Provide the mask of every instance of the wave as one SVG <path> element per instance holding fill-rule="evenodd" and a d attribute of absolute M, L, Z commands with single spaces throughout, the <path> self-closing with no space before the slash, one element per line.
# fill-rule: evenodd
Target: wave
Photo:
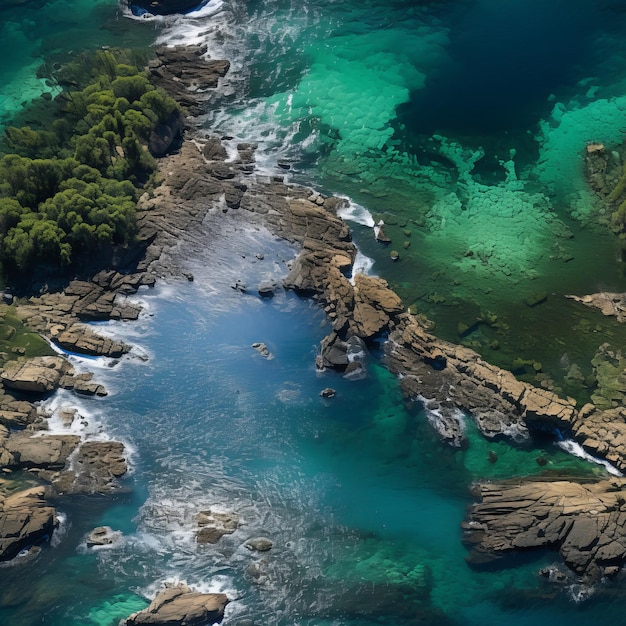
<path fill-rule="evenodd" d="M 609 474 L 620 477 L 624 475 L 621 472 L 609 462 L 594 456 L 585 451 L 580 444 L 572 440 L 565 440 L 563 441 L 558 441 L 556 445 L 565 451 L 577 457 L 592 463 L 604 466 Z"/>

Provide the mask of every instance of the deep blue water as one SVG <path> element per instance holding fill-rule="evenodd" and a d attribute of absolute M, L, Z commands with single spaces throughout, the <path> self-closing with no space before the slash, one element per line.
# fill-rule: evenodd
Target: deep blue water
<path fill-rule="evenodd" d="M 536 452 L 485 442 L 471 429 L 468 451 L 452 451 L 438 442 L 421 407 L 403 402 L 395 380 L 371 358 L 366 379 L 353 382 L 313 368 L 317 346 L 329 328 L 316 304 L 282 292 L 269 302 L 233 291 L 230 286 L 239 277 L 252 286 L 269 275 L 280 279 L 294 251 L 263 233 L 238 233 L 217 239 L 208 233 L 186 262 L 196 281 L 161 285 L 155 292 L 141 292 L 147 313 L 138 323 L 101 325 L 136 346 L 135 354 L 115 366 L 86 362 L 111 391 L 110 397 L 78 402 L 92 429 L 124 440 L 131 451 L 132 472 L 114 498 L 82 497 L 57 503 L 66 520 L 58 543 L 33 563 L 0 569 L 0 622 L 18 625 L 111 625 L 141 607 L 165 580 L 183 580 L 202 589 L 225 590 L 232 598 L 225 623 L 233 625 L 248 617 L 256 624 L 316 626 L 445 624 L 522 626 L 562 622 L 577 625 L 621 620 L 623 593 L 620 583 L 599 588 L 589 602 L 574 604 L 570 594 L 543 587 L 535 572 L 557 556 L 542 552 L 490 573 L 472 571 L 465 563 L 460 526 L 471 500 L 467 487 L 474 479 L 519 476 L 538 471 Z M 42 86 L 30 66 L 49 52 L 130 41 L 207 42 L 212 54 L 232 59 L 228 101 L 210 113 L 206 125 L 236 141 L 257 140 L 260 169 L 271 173 L 279 159 L 291 160 L 291 178 L 353 196 L 372 212 L 395 211 L 415 232 L 401 263 L 389 268 L 388 253 L 363 240 L 362 247 L 375 258 L 374 270 L 392 277 L 411 293 L 411 280 L 425 293 L 442 292 L 450 299 L 488 299 L 491 307 L 527 288 L 517 278 L 534 271 L 533 283 L 556 276 L 570 285 L 594 282 L 589 266 L 600 268 L 602 281 L 620 287 L 612 249 L 580 230 L 582 265 L 585 248 L 606 252 L 573 277 L 540 256 L 521 256 L 511 237 L 504 257 L 522 259 L 514 270 L 496 263 L 492 274 L 455 266 L 464 225 L 457 216 L 443 215 L 461 226 L 446 239 L 434 226 L 446 220 L 428 213 L 443 194 L 455 193 L 462 200 L 495 191 L 502 194 L 501 209 L 538 190 L 560 206 L 571 202 L 571 188 L 557 190 L 546 163 L 569 168 L 568 153 L 541 126 L 559 101 L 568 124 L 582 109 L 582 128 L 572 122 L 564 136 L 586 138 L 586 127 L 596 129 L 594 101 L 607 100 L 600 118 L 615 121 L 622 97 L 624 15 L 617 3 L 468 0 L 464 2 L 335 2 L 331 0 L 210 3 L 200 16 L 130 21 L 112 0 L 98 2 L 50 2 L 31 16 L 22 8 L 0 12 L 8 63 L 0 69 L 5 120 Z M 214 546 L 198 546 L 194 541 L 195 515 L 210 508 L 238 513 L 243 525 Z M 440 151 L 435 132 L 466 151 L 480 143 L 489 152 L 481 173 L 458 185 L 463 159 L 453 169 L 454 150 Z M 86 532 L 103 523 L 123 532 L 123 542 L 112 548 L 90 553 L 82 545 Z M 599 472 L 544 442 L 538 444 L 555 469 Z M 506 177 L 497 162 L 511 149 L 519 152 L 520 185 L 500 185 Z M 241 546 L 247 538 L 264 535 L 275 544 L 266 556 L 253 555 Z M 520 223 L 520 240 L 529 251 L 541 246 L 531 236 L 545 224 L 539 220 Z M 486 243 L 503 239 L 496 215 L 480 224 Z M 550 339 L 555 331 L 531 321 L 537 340 L 559 361 Z M 266 361 L 250 345 L 264 341 L 275 358 Z M 521 315 L 519 335 L 507 339 L 516 351 L 525 349 Z M 318 394 L 327 385 L 337 389 L 337 397 L 325 401 Z M 497 449 L 498 464 L 487 462 L 491 449 Z M 545 128 L 566 128 L 553 119 Z M 571 358 L 589 357 L 581 347 Z M 61 402 L 77 402 L 61 393 Z"/>

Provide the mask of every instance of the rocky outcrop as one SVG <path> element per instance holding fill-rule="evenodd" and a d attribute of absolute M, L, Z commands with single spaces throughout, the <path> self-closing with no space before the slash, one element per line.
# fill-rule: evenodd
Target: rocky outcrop
<path fill-rule="evenodd" d="M 56 514 L 54 508 L 48 505 L 44 497 L 45 487 L 35 487 L 6 497 L 0 496 L 0 560 L 4 561 L 12 559 L 25 549 L 33 545 L 37 545 L 49 540 L 58 525 Z"/>
<path fill-rule="evenodd" d="M 70 455 L 78 445 L 81 437 L 74 435 L 58 435 L 36 436 L 27 431 L 20 431 L 11 434 L 7 440 L 4 447 L 13 457 L 15 467 L 30 469 L 62 470 L 66 465 Z"/>
<path fill-rule="evenodd" d="M 205 626 L 209 624 L 219 623 L 223 620 L 225 608 L 229 601 L 225 594 L 192 592 L 186 585 L 179 585 L 161 590 L 148 608 L 133 614 L 120 622 L 120 626 Z"/>
<path fill-rule="evenodd" d="M 119 488 L 118 479 L 123 476 L 128 470 L 124 446 L 121 442 L 111 441 L 86 441 L 80 445 L 73 456 L 71 465 L 65 466 L 64 471 L 55 473 L 49 472 L 39 474 L 51 483 L 54 492 L 67 495 L 75 494 L 111 493 Z"/>
<path fill-rule="evenodd" d="M 93 529 L 88 535 L 86 539 L 86 544 L 88 548 L 110 546 L 119 542 L 121 538 L 121 533 L 118 531 L 114 531 L 110 526 L 101 526 Z"/>
<path fill-rule="evenodd" d="M 93 381 L 93 373 L 76 373 L 68 361 L 61 357 L 47 356 L 28 359 L 20 359 L 7 363 L 0 376 L 3 386 L 8 390 L 13 390 L 32 395 L 41 395 L 50 393 L 59 388 L 71 389 L 84 395 L 93 395 L 104 396 L 107 392 L 103 386 Z M 32 409 L 27 409 L 27 403 L 20 403 L 16 401 L 0 401 L 0 422 L 19 427 L 31 422 L 33 418 Z M 2 416 L 2 406 L 6 406 L 9 410 L 4 412 L 4 420 Z"/>
<path fill-rule="evenodd" d="M 576 415 L 575 402 L 548 391 L 517 380 L 513 374 L 483 361 L 472 349 L 440 340 L 426 331 L 417 319 L 405 313 L 398 321 L 386 347 L 386 362 L 393 372 L 402 375 L 401 386 L 406 397 L 425 399 L 427 408 L 436 412 L 440 432 L 453 444 L 460 445 L 463 438 L 462 415 L 458 409 L 471 413 L 481 431 L 486 437 L 507 436 L 515 440 L 527 439 L 529 428 L 570 431 Z"/>
<path fill-rule="evenodd" d="M 581 484 L 563 481 L 545 482 L 537 481 L 479 484 L 474 489 L 482 501 L 472 506 L 468 521 L 464 523 L 464 542 L 470 549 L 468 563 L 478 567 L 494 567 L 502 557 L 512 552 L 545 548 L 557 549 L 567 567 L 589 581 L 598 580 L 608 568 L 622 567 L 626 559 L 626 479 L 614 479 L 595 483 Z"/>
<path fill-rule="evenodd" d="M 210 96 L 210 90 L 216 87 L 220 78 L 224 77 L 229 70 L 230 62 L 223 60 L 216 60 L 207 58 L 207 46 L 180 46 L 178 47 L 161 47 L 156 49 L 156 57 L 149 64 L 151 82 L 164 90 L 172 97 L 191 115 L 197 115 L 203 112 L 206 105 L 206 101 Z"/>
<path fill-rule="evenodd" d="M 92 356 L 103 356 L 113 358 L 118 358 L 129 352 L 131 347 L 123 342 L 99 334 L 82 324 L 74 324 L 53 337 L 53 341 L 61 348 L 69 352 Z"/>
<path fill-rule="evenodd" d="M 60 357 L 47 356 L 24 360 L 19 360 L 7 363 L 0 375 L 0 379 L 5 388 L 12 389 L 19 391 L 40 394 L 50 393 L 59 387 L 62 378 L 72 370 L 71 365 L 64 359 Z"/>
<path fill-rule="evenodd" d="M 196 536 L 197 543 L 202 544 L 215 544 L 225 535 L 234 533 L 240 525 L 240 521 L 239 516 L 234 513 L 226 512 L 218 512 L 209 510 L 201 512 L 197 515 L 197 520 L 198 530 Z"/>
<path fill-rule="evenodd" d="M 600 310 L 603 315 L 615 317 L 618 322 L 622 323 L 626 322 L 626 293 L 601 292 L 583 296 L 567 295 L 566 297 L 590 307 Z"/>

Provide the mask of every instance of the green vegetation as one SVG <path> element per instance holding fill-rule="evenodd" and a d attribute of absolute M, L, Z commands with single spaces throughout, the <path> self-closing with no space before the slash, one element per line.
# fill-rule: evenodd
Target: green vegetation
<path fill-rule="evenodd" d="M 20 318 L 16 315 L 15 308 L 4 304 L 0 306 L 0 365 L 24 355 L 29 358 L 38 356 L 53 355 L 54 352 L 48 343 L 38 334 L 28 330 Z"/>
<path fill-rule="evenodd" d="M 3 155 L 0 159 L 0 260 L 6 273 L 13 277 L 29 276 L 44 268 L 55 273 L 79 265 L 88 257 L 92 262 L 112 247 L 130 244 L 135 236 L 135 209 L 137 190 L 153 184 L 156 162 L 148 147 L 151 135 L 156 128 L 169 123 L 181 114 L 177 103 L 152 85 L 144 72 L 126 61 L 127 53 L 104 50 L 59 71 L 59 84 L 68 84 L 63 75 L 88 77 L 81 86 L 79 78 L 71 80 L 75 90 L 65 91 L 51 104 L 53 119 L 46 128 L 10 127 L 5 130 Z"/>

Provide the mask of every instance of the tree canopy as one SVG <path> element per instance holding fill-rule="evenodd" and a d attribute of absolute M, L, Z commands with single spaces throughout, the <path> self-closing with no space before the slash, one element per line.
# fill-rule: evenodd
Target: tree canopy
<path fill-rule="evenodd" d="M 13 274 L 29 274 L 44 266 L 61 269 L 81 262 L 88 255 L 92 259 L 105 249 L 131 243 L 136 234 L 135 208 L 138 189 L 151 184 L 157 163 L 147 148 L 152 131 L 180 111 L 177 103 L 150 83 L 146 73 L 133 65 L 121 62 L 113 51 L 101 50 L 90 60 L 91 76 L 86 85 L 72 91 L 64 91 L 53 101 L 57 117 L 50 128 L 10 127 L 5 130 L 4 144 L 12 151 L 0 157 L 0 258 L 6 271 Z"/>

